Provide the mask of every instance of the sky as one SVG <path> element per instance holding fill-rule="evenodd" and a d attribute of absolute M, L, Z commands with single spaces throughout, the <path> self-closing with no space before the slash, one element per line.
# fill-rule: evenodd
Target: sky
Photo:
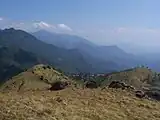
<path fill-rule="evenodd" d="M 0 0 L 0 28 L 13 27 L 21 29 L 28 31 L 35 31 L 41 29 L 45 29 L 54 32 L 60 32 L 70 34 L 75 34 L 86 38 L 100 45 L 117 45 L 127 51 L 132 52 L 155 52 L 159 50 L 160 46 L 160 0 Z"/>

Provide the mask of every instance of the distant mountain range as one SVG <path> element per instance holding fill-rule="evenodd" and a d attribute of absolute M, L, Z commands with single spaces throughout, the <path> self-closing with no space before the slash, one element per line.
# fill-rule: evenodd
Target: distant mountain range
<path fill-rule="evenodd" d="M 31 34 L 38 38 L 40 40 L 47 43 L 52 44 L 58 47 L 68 49 L 73 49 L 82 47 L 84 47 L 80 45 L 82 45 L 95 47 L 96 45 L 93 43 L 89 41 L 88 40 L 78 36 L 74 35 L 64 34 L 51 32 L 44 30 L 39 30 L 39 31 L 32 33 Z"/>
<path fill-rule="evenodd" d="M 97 58 L 100 62 L 101 61 L 99 65 L 103 65 L 99 68 L 103 68 L 101 67 L 104 66 L 105 62 L 111 63 L 109 67 L 110 70 L 110 66 L 111 67 L 117 70 L 120 69 L 128 68 L 141 65 L 148 66 L 153 69 L 157 71 L 160 71 L 160 65 L 159 67 L 160 57 L 159 58 L 160 53 L 158 51 L 154 54 L 135 55 L 134 54 L 128 53 L 121 49 L 117 46 L 99 46 L 84 38 L 78 36 L 66 34 L 61 34 L 49 32 L 44 30 L 41 30 L 33 33 L 32 34 L 40 40 L 47 43 L 54 45 L 61 48 L 70 49 L 77 49 L 83 56 L 87 58 L 91 58 L 97 61 Z M 113 64 L 115 64 L 116 67 L 114 68 Z M 90 57 L 86 57 L 86 55 L 88 56 Z"/>
<path fill-rule="evenodd" d="M 105 73 L 122 70 L 142 64 L 151 66 L 153 68 L 159 69 L 158 64 L 160 59 L 149 59 L 145 57 L 141 57 L 137 56 L 127 53 L 118 47 L 116 46 L 99 46 L 93 43 L 86 39 L 73 35 L 53 33 L 47 31 L 41 30 L 34 33 L 28 33 L 22 30 L 17 30 L 13 28 L 8 29 L 0 30 L 0 62 L 1 60 L 0 67 L 0 71 L 1 75 L 0 79 L 6 79 L 13 74 L 15 74 L 25 69 L 30 67 L 35 64 L 42 63 L 49 64 L 53 66 L 66 72 L 73 73 L 79 72 L 96 73 Z"/>
<path fill-rule="evenodd" d="M 87 54 L 91 56 L 95 59 L 98 59 L 104 61 L 108 61 L 116 63 L 119 67 L 120 68 L 128 68 L 136 65 L 141 62 L 139 62 L 139 61 L 134 55 L 127 53 L 118 47 L 116 46 L 99 46 L 93 43 L 88 40 L 78 36 L 65 34 L 52 33 L 44 30 L 41 30 L 34 33 L 31 33 L 38 39 L 42 41 L 56 46 L 59 47 L 67 49 L 78 49 L 81 53 L 83 55 Z"/>
<path fill-rule="evenodd" d="M 39 57 L 44 59 L 55 66 L 64 70 L 64 71 L 75 72 L 77 68 L 78 69 L 82 71 L 89 71 L 91 66 L 87 63 L 86 62 L 83 57 L 78 51 L 72 50 L 68 50 L 56 47 L 56 46 L 49 44 L 47 44 L 37 39 L 37 38 L 26 32 L 21 30 L 16 30 L 12 28 L 11 29 L 7 29 L 0 31 L 0 45 L 3 46 L 9 46 L 7 47 L 13 46 L 35 54 Z"/>
<path fill-rule="evenodd" d="M 14 63 L 12 66 L 14 65 L 15 69 L 19 69 L 14 71 L 21 71 L 25 69 L 25 68 L 29 68 L 31 65 L 39 63 L 45 63 L 50 64 L 57 68 L 61 69 L 65 72 L 69 72 L 73 73 L 78 72 L 89 72 L 94 73 L 109 72 L 117 70 L 122 68 L 119 65 L 114 62 L 110 60 L 104 60 L 90 54 L 96 47 L 97 46 L 93 44 L 88 41 L 83 40 L 82 42 L 80 39 L 82 38 L 73 36 L 73 38 L 79 38 L 79 44 L 78 42 L 79 47 L 74 47 L 74 44 L 68 48 L 53 45 L 40 40 L 31 34 L 21 30 L 17 30 L 13 28 L 8 29 L 0 30 L 0 53 L 5 53 L 6 54 L 2 54 L 0 59 L 1 61 L 5 61 L 7 63 L 1 62 L 1 66 L 0 71 L 4 71 L 4 69 L 10 70 L 11 69 L 6 69 L 9 67 L 4 65 Z M 7 76 L 3 78 L 7 78 L 12 75 L 8 75 L 10 73 L 7 73 Z M 4 60 L 2 59 L 8 59 L 8 63 Z M 12 71 L 11 73 L 15 74 L 18 72 L 14 72 L 11 70 Z M 6 55 L 11 55 L 11 58 L 10 56 Z M 17 61 L 17 59 L 19 60 L 21 61 Z"/>

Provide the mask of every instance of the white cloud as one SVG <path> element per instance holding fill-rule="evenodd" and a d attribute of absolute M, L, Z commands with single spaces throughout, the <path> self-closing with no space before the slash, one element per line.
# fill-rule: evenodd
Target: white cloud
<path fill-rule="evenodd" d="M 56 28 L 54 26 L 45 22 L 41 21 L 42 22 L 37 22 L 33 23 L 33 26 L 36 28 L 45 29 L 52 28 Z"/>
<path fill-rule="evenodd" d="M 64 24 L 55 24 L 55 25 L 47 23 L 43 21 L 39 21 L 41 22 L 36 22 L 32 23 L 33 28 L 36 29 L 43 29 L 53 32 L 58 32 L 62 33 L 60 32 L 64 33 L 65 32 L 66 33 L 72 31 L 72 29 L 68 26 Z"/>
<path fill-rule="evenodd" d="M 51 32 L 66 33 L 70 34 L 74 32 L 70 32 L 73 30 L 70 27 L 64 24 L 51 24 L 44 21 L 15 21 L 11 19 L 5 19 L 4 21 L 4 18 L 0 17 L 0 28 L 8 28 L 13 27 L 17 29 L 20 29 L 28 31 L 36 31 L 42 29 L 47 30 Z"/>
<path fill-rule="evenodd" d="M 139 48 L 144 48 L 150 51 L 153 49 L 160 48 L 160 28 L 140 28 L 135 26 L 133 27 L 126 27 L 122 26 L 116 27 L 108 26 L 110 27 L 105 26 L 99 27 L 101 26 L 86 26 L 82 25 L 79 29 L 78 27 L 73 30 L 68 26 L 62 23 L 63 24 L 51 24 L 47 23 L 44 21 L 16 21 L 9 19 L 0 17 L 0 29 L 11 27 L 12 27 L 28 31 L 28 32 L 40 30 L 38 29 L 44 29 L 53 32 L 71 34 L 75 34 L 84 37 L 88 36 L 87 37 L 87 39 L 89 39 L 96 43 L 103 45 L 118 45 L 122 46 L 125 50 L 131 50 L 132 45 L 135 51 Z M 138 46 L 137 48 L 133 46 Z"/>
<path fill-rule="evenodd" d="M 57 27 L 64 30 L 72 31 L 72 29 L 68 26 L 64 24 L 58 24 Z"/>

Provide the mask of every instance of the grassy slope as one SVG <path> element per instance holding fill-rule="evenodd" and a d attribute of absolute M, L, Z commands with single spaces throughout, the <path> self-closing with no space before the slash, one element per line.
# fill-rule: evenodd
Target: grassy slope
<path fill-rule="evenodd" d="M 160 102 L 151 101 L 144 99 L 139 99 L 135 97 L 131 93 L 124 91 L 120 90 L 106 89 L 102 90 L 98 89 L 93 90 L 87 89 L 77 89 L 73 90 L 69 88 L 64 90 L 55 92 L 44 91 L 30 92 L 25 92 L 17 94 L 13 92 L 4 94 L 0 93 L 0 119 L 11 120 L 49 120 L 160 120 L 160 115 L 159 111 L 160 107 Z"/>
<path fill-rule="evenodd" d="M 54 82 L 58 80 L 68 80 L 70 79 L 50 67 L 42 65 L 38 65 L 14 77 L 9 81 L 4 84 L 0 89 L 8 92 L 0 93 L 0 119 L 11 120 L 57 120 L 160 120 L 160 115 L 159 111 L 160 107 L 160 102 L 152 101 L 145 99 L 139 99 L 134 96 L 131 92 L 106 88 L 102 90 L 101 88 L 93 89 L 84 89 L 80 88 L 70 87 L 64 90 L 51 92 L 45 89 L 50 87 L 50 83 Z M 108 84 L 107 80 L 126 80 L 130 83 L 136 83 L 135 85 L 148 82 L 148 75 L 151 75 L 153 73 L 145 68 L 139 68 L 137 69 L 129 70 L 117 73 L 112 74 L 108 76 L 110 79 L 106 78 L 103 82 L 104 85 Z M 24 83 L 19 92 L 16 92 L 19 88 L 22 82 Z M 43 75 L 43 80 L 39 79 Z M 40 88 L 40 91 L 36 90 Z"/>
<path fill-rule="evenodd" d="M 17 47 L 9 46 L 11 47 L 3 46 L 0 45 L 0 74 L 1 72 L 0 77 L 0 83 L 3 83 L 4 82 L 11 77 L 16 75 L 21 72 L 25 69 L 27 69 L 31 67 L 36 64 L 40 63 L 44 63 L 45 61 L 34 54 L 29 52 L 25 51 L 24 50 Z"/>
<path fill-rule="evenodd" d="M 5 91 L 18 91 L 19 89 L 22 90 L 34 90 L 39 89 L 41 90 L 46 89 L 51 87 L 51 83 L 53 83 L 53 82 L 61 80 L 61 81 L 66 80 L 70 80 L 67 77 L 57 71 L 52 68 L 47 68 L 47 66 L 43 65 L 37 65 L 30 69 L 24 72 L 23 72 L 9 80 L 5 83 L 4 83 L 0 89 L 0 90 Z M 43 77 L 43 80 L 39 79 L 42 77 Z"/>
<path fill-rule="evenodd" d="M 152 71 L 146 68 L 134 68 L 136 69 L 131 69 L 115 73 L 112 73 L 107 76 L 100 78 L 99 79 L 101 80 L 101 84 L 102 86 L 107 85 L 112 81 L 115 80 L 122 81 L 133 86 L 137 88 L 142 88 L 140 87 L 148 85 L 148 83 L 152 82 L 151 76 L 152 78 L 153 73 Z"/>

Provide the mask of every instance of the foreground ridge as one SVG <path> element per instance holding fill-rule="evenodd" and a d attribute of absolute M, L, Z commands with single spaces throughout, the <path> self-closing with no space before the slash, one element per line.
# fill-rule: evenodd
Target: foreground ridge
<path fill-rule="evenodd" d="M 160 116 L 159 112 L 160 106 L 160 102 L 150 101 L 146 99 L 141 99 L 137 98 L 132 94 L 124 90 L 106 89 L 103 90 L 99 89 L 90 90 L 92 89 L 75 89 L 73 90 L 68 88 L 64 90 L 55 92 L 43 91 L 36 91 L 20 93 L 18 94 L 13 92 L 6 94 L 0 94 L 0 119 L 6 119 L 4 118 L 15 120 L 25 119 L 31 120 L 29 119 L 40 120 L 38 119 L 45 120 L 63 120 L 61 119 L 70 120 L 76 119 L 93 120 L 149 120 L 159 120 Z"/>
<path fill-rule="evenodd" d="M 24 119 L 29 120 L 33 119 L 34 120 L 72 120 L 76 119 L 91 120 L 153 120 L 159 120 L 160 116 L 159 110 L 160 108 L 160 103 L 159 101 L 160 95 L 157 88 L 154 84 L 159 82 L 159 74 L 155 73 L 147 68 L 136 68 L 109 74 L 104 74 L 99 76 L 77 75 L 67 76 L 63 74 L 63 72 L 52 67 L 47 65 L 40 64 L 33 67 L 13 77 L 5 83 L 0 87 L 0 119 L 16 120 L 20 120 Z"/>

